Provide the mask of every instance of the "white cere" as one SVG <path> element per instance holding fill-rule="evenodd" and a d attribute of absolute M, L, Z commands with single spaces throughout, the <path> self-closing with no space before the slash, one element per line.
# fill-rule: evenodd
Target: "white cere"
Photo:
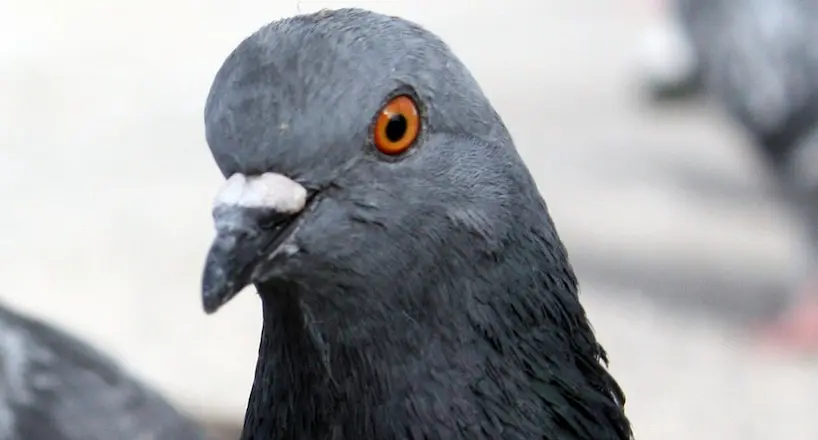
<path fill-rule="evenodd" d="M 224 207 L 258 208 L 274 210 L 281 213 L 296 213 L 304 209 L 307 199 L 307 191 L 302 185 L 283 175 L 275 173 L 266 173 L 256 176 L 246 176 L 240 173 L 235 173 L 227 180 L 217 194 L 214 201 L 214 209 Z"/>

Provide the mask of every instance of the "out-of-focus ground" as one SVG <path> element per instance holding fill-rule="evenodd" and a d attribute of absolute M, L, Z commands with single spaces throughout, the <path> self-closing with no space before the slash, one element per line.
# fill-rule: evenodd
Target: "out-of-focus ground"
<path fill-rule="evenodd" d="M 758 166 L 743 145 L 742 135 L 704 102 L 658 110 L 643 104 L 635 87 L 633 52 L 650 15 L 647 1 L 543 0 L 433 2 L 428 0 L 295 2 L 174 0 L 134 2 L 6 0 L 0 4 L 0 228 L 1 299 L 23 311 L 50 319 L 111 352 L 189 411 L 213 423 L 239 424 L 252 378 L 260 325 L 258 302 L 253 294 L 242 295 L 218 314 L 206 318 L 199 303 L 200 270 L 212 234 L 209 207 L 221 178 L 212 162 L 203 137 L 202 108 L 212 76 L 230 50 L 245 36 L 271 19 L 326 7 L 361 6 L 414 19 L 444 37 L 472 70 L 506 122 L 550 206 L 584 285 L 584 300 L 599 336 L 610 352 L 612 368 L 629 396 L 628 408 L 638 440 L 817 439 L 818 367 L 810 360 L 766 356 L 742 340 L 740 329 L 779 306 L 787 275 L 797 260 L 797 243 Z"/>

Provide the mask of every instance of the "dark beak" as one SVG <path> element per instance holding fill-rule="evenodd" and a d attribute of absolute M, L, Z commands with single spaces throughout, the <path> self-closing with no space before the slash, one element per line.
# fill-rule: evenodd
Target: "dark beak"
<path fill-rule="evenodd" d="M 215 209 L 213 215 L 216 223 L 217 235 L 210 248 L 205 265 L 202 282 L 202 299 L 205 312 L 209 314 L 213 313 L 230 300 L 240 291 L 253 281 L 253 273 L 259 262 L 269 257 L 292 234 L 297 214 L 272 212 L 254 208 L 227 206 Z"/>

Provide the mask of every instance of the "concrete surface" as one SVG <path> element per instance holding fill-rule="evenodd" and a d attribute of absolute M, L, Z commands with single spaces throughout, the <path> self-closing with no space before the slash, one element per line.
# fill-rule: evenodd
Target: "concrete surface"
<path fill-rule="evenodd" d="M 0 198 L 4 203 L 0 224 L 1 299 L 26 312 L 44 316 L 113 353 L 187 409 L 214 423 L 240 422 L 253 371 L 261 318 L 255 296 L 247 293 L 215 316 L 205 317 L 198 300 L 200 270 L 212 232 L 208 207 L 221 179 L 204 145 L 202 118 L 203 101 L 215 70 L 239 40 L 271 19 L 324 7 L 361 6 L 414 19 L 441 35 L 470 67 L 504 118 L 549 204 L 586 288 L 584 300 L 629 397 L 628 408 L 638 439 L 818 439 L 818 423 L 811 413 L 818 405 L 818 368 L 808 360 L 770 358 L 749 349 L 736 326 L 780 303 L 778 292 L 796 258 L 796 240 L 759 175 L 760 170 L 742 147 L 742 137 L 707 104 L 658 111 L 640 104 L 633 82 L 632 53 L 651 12 L 639 1 L 556 0 L 292 2 L 181 0 L 126 3 L 85 0 L 71 2 L 6 0 L 0 4 Z"/>

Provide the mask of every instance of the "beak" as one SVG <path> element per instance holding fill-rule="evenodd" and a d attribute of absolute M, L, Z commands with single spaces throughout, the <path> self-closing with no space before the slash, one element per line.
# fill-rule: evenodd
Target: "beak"
<path fill-rule="evenodd" d="M 212 314 L 234 297 L 241 290 L 253 281 L 253 274 L 259 262 L 270 257 L 295 230 L 296 220 L 306 206 L 307 192 L 303 186 L 280 174 L 266 173 L 260 176 L 246 177 L 237 173 L 228 179 L 216 198 L 212 211 L 217 233 L 207 256 L 202 281 L 202 299 L 205 313 Z"/>

